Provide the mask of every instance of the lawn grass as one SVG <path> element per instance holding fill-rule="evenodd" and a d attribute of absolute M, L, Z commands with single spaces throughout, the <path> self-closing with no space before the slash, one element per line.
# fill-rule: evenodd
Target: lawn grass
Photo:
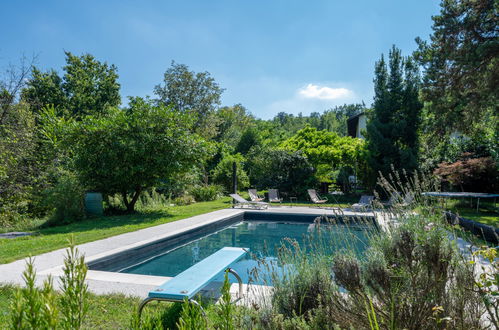
<path fill-rule="evenodd" d="M 470 209 L 472 208 L 453 208 L 452 212 L 464 218 L 470 219 L 484 224 L 499 228 L 499 213 L 486 209 L 480 208 L 478 212 L 477 212 L 476 208 Z"/>
<path fill-rule="evenodd" d="M 219 200 L 208 202 L 201 202 L 184 206 L 165 207 L 165 208 L 152 211 L 119 216 L 107 216 L 88 219 L 67 225 L 47 228 L 41 228 L 33 231 L 34 235 L 10 239 L 4 239 L 0 240 L 0 263 L 7 263 L 33 255 L 32 256 L 66 247 L 68 247 L 68 238 L 70 234 L 74 235 L 76 244 L 80 244 L 97 240 L 153 226 L 175 221 L 229 207 L 230 203 L 230 198 L 224 198 Z"/>
<path fill-rule="evenodd" d="M 87 316 L 84 321 L 83 329 L 124 329 L 129 327 L 132 316 L 136 311 L 140 302 L 140 298 L 127 296 L 121 294 L 101 295 L 89 294 L 88 303 L 89 301 L 89 308 Z M 9 306 L 16 287 L 10 285 L 0 286 L 0 324 L 2 329 L 9 324 Z M 153 309 L 155 304 L 150 304 Z"/>
<path fill-rule="evenodd" d="M 477 212 L 475 201 L 474 200 L 472 205 L 469 200 L 446 200 L 445 203 L 446 209 L 464 218 L 470 219 L 481 223 L 499 228 L 499 213 L 497 208 L 492 201 L 481 201 L 479 208 Z"/>

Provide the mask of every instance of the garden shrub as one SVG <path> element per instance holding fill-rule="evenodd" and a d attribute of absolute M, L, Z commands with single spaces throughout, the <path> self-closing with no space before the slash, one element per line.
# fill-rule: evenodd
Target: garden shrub
<path fill-rule="evenodd" d="M 10 307 L 10 329 L 80 329 L 86 316 L 88 309 L 88 290 L 87 286 L 84 282 L 86 277 L 87 269 L 84 258 L 75 247 L 73 238 L 71 241 L 64 261 L 63 274 L 61 278 L 61 295 L 58 300 L 53 285 L 51 276 L 44 282 L 42 288 L 36 288 L 36 272 L 34 266 L 34 259 L 28 259 L 23 276 L 25 283 L 25 287 L 17 289 L 11 302 Z"/>
<path fill-rule="evenodd" d="M 305 316 L 311 311 L 326 303 L 331 297 L 333 292 L 337 289 L 332 280 L 330 273 L 330 263 L 329 259 L 326 255 L 315 249 L 307 250 L 306 246 L 300 247 L 298 242 L 286 239 L 283 243 L 279 250 L 279 259 L 283 265 L 293 265 L 284 267 L 284 271 L 272 270 L 272 284 L 275 289 L 272 298 L 272 304 L 278 313 L 287 317 L 298 316 Z"/>
<path fill-rule="evenodd" d="M 139 198 L 136 205 L 137 210 L 142 211 L 150 210 L 161 209 L 170 204 L 169 199 L 163 194 L 159 192 L 154 188 L 151 189 L 142 193 Z"/>
<path fill-rule="evenodd" d="M 196 186 L 190 189 L 189 194 L 193 196 L 195 200 L 199 202 L 204 201 L 212 201 L 217 199 L 221 197 L 223 189 L 223 187 L 219 185 L 199 185 L 201 186 Z"/>
<path fill-rule="evenodd" d="M 107 195 L 103 196 L 104 210 L 104 211 L 106 215 L 124 214 L 126 213 L 126 207 L 123 200 L 122 196 L 119 194 L 113 194 L 111 195 Z"/>
<path fill-rule="evenodd" d="M 87 300 L 88 296 L 88 286 L 85 282 L 87 271 L 87 267 L 85 263 L 84 256 L 79 254 L 79 252 L 75 247 L 74 240 L 71 240 L 64 262 L 63 273 L 64 275 L 60 278 L 62 294 L 60 301 L 60 313 L 62 317 L 61 324 L 64 329 L 77 329 L 81 328 L 85 317 L 88 311 L 89 305 Z"/>
<path fill-rule="evenodd" d="M 84 196 L 85 192 L 77 177 L 72 172 L 62 170 L 60 174 L 59 178 L 55 185 L 47 190 L 46 193 L 45 202 L 53 212 L 46 224 L 47 226 L 67 224 L 73 222 L 81 220 L 85 218 L 84 201 Z"/>
<path fill-rule="evenodd" d="M 196 202 L 196 201 L 193 196 L 192 196 L 188 194 L 183 194 L 185 195 L 175 198 L 173 201 L 174 204 L 177 205 L 181 206 L 186 205 L 190 205 Z"/>
<path fill-rule="evenodd" d="M 468 153 L 464 153 L 459 160 L 453 163 L 440 163 L 434 173 L 444 181 L 449 183 L 454 187 L 462 191 L 485 192 L 495 193 L 499 187 L 498 170 L 498 166 L 494 160 L 490 157 L 473 158 L 473 154 Z"/>

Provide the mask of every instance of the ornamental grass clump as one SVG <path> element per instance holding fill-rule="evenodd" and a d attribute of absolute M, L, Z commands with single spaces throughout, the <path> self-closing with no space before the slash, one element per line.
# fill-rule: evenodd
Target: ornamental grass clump
<path fill-rule="evenodd" d="M 262 314 L 263 328 L 281 327 L 303 321 L 310 328 L 317 324 L 318 328 L 377 329 L 484 329 L 497 327 L 496 316 L 497 294 L 493 292 L 494 276 L 489 274 L 493 267 L 488 267 L 485 275 L 477 276 L 477 269 L 472 262 L 480 253 L 472 254 L 462 250 L 457 244 L 456 235 L 464 235 L 446 223 L 442 211 L 435 202 L 424 198 L 423 191 L 439 191 L 434 181 L 417 175 L 402 179 L 402 175 L 394 174 L 388 179 L 381 179 L 380 186 L 389 196 L 397 191 L 403 197 L 411 195 L 411 199 L 387 205 L 377 204 L 376 215 L 383 224 L 379 231 L 368 233 L 368 246 L 362 254 L 355 250 L 351 235 L 344 235 L 328 241 L 317 237 L 313 244 L 335 248 L 313 250 L 296 242 L 288 242 L 280 249 L 279 262 L 288 266 L 275 269 L 273 276 L 272 306 Z"/>
<path fill-rule="evenodd" d="M 460 257 L 444 229 L 436 226 L 426 231 L 420 219 L 415 218 L 386 235 L 381 234 L 378 238 L 373 240 L 364 260 L 355 267 L 341 267 L 352 263 L 344 263 L 344 257 L 336 256 L 333 271 L 336 282 L 347 290 L 347 295 L 337 294 L 331 302 L 333 306 L 333 318 L 338 318 L 338 322 L 344 326 L 361 327 L 370 323 L 369 313 L 363 313 L 367 303 L 372 306 L 373 315 L 377 315 L 377 321 L 381 327 L 413 329 L 434 328 L 433 308 L 437 306 L 442 310 L 440 318 L 446 317 L 446 322 L 454 328 L 478 326 L 481 315 L 475 313 L 479 297 L 470 293 L 465 308 L 456 313 L 455 307 L 468 287 L 455 285 L 467 281 L 472 275 L 472 269 L 465 263 L 459 263 Z"/>
<path fill-rule="evenodd" d="M 317 309 L 326 308 L 331 300 L 339 289 L 338 283 L 334 282 L 331 270 L 333 266 L 333 255 L 342 251 L 348 251 L 352 263 L 348 265 L 355 268 L 355 258 L 360 256 L 366 245 L 369 236 L 375 234 L 374 230 L 366 225 L 367 219 L 360 218 L 348 225 L 335 223 L 333 219 L 319 216 L 309 228 L 310 232 L 304 237 L 302 245 L 296 240 L 284 239 L 281 246 L 277 249 L 278 253 L 277 259 L 264 260 L 260 261 L 263 274 L 269 274 L 263 280 L 264 284 L 273 286 L 273 294 L 268 305 L 271 305 L 275 313 L 282 314 L 284 318 L 289 317 L 300 317 L 311 322 L 317 314 L 325 314 Z M 338 214 L 339 218 L 344 214 Z"/>

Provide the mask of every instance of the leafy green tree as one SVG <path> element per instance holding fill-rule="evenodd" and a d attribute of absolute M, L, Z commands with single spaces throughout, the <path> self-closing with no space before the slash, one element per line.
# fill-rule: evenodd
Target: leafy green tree
<path fill-rule="evenodd" d="M 499 92 L 499 68 L 498 45 L 499 32 L 498 28 L 498 2 L 493 0 L 446 0 L 441 2 L 441 10 L 439 15 L 433 16 L 433 32 L 428 42 L 418 38 L 419 49 L 414 53 L 424 69 L 424 76 L 422 88 L 422 97 L 425 103 L 428 119 L 426 123 L 432 134 L 446 135 L 456 130 L 462 133 L 469 134 L 477 130 L 482 132 L 485 127 L 497 131 L 498 119 L 497 109 Z"/>
<path fill-rule="evenodd" d="M 304 197 L 306 193 L 306 189 L 316 186 L 315 172 L 313 167 L 310 163 L 305 155 L 300 151 L 289 151 L 280 149 L 264 148 L 259 146 L 251 150 L 248 155 L 247 168 L 251 180 L 251 184 L 259 189 L 277 188 L 282 192 L 288 193 L 292 196 L 300 197 Z"/>
<path fill-rule="evenodd" d="M 33 66 L 31 75 L 31 79 L 28 80 L 26 88 L 22 91 L 22 98 L 30 105 L 32 110 L 37 113 L 40 113 L 42 108 L 50 105 L 57 109 L 60 112 L 67 109 L 68 101 L 67 96 L 62 88 L 63 80 L 54 69 L 47 72 L 43 72 Z"/>
<path fill-rule="evenodd" d="M 30 68 L 24 56 L 18 66 L 10 65 L 0 73 L 0 225 L 8 226 L 18 219 L 20 215 L 28 211 L 30 204 L 32 190 L 36 172 L 36 129 L 34 117 L 25 104 L 19 103 L 19 96 L 30 73 Z"/>
<path fill-rule="evenodd" d="M 215 81 L 209 72 L 198 72 L 190 71 L 188 66 L 183 64 L 178 64 L 172 61 L 171 67 L 167 69 L 164 75 L 164 85 L 159 84 L 155 86 L 154 93 L 159 97 L 158 102 L 164 105 L 169 105 L 182 112 L 188 112 L 193 114 L 197 117 L 194 126 L 195 130 L 203 136 L 209 138 L 214 137 L 217 132 L 218 121 L 215 115 L 215 110 L 221 103 L 220 99 L 221 95 L 224 90 Z"/>
<path fill-rule="evenodd" d="M 76 117 L 92 114 L 92 115 L 104 113 L 108 108 L 120 105 L 121 101 L 119 92 L 120 88 L 116 66 L 102 63 L 89 54 L 77 56 L 69 52 L 65 52 L 66 58 L 66 64 L 63 69 L 65 73 L 62 78 L 53 70 L 46 72 L 42 72 L 34 66 L 32 70 L 32 77 L 28 80 L 26 89 L 23 92 L 23 97 L 32 107 L 36 112 L 40 112 L 42 108 L 48 105 L 52 105 L 57 108 L 59 112 L 65 110 Z"/>
<path fill-rule="evenodd" d="M 371 120 L 367 123 L 367 138 L 368 160 L 369 166 L 376 173 L 381 172 L 385 177 L 391 170 L 392 166 L 398 170 L 405 169 L 410 173 L 418 168 L 418 152 L 419 144 L 417 131 L 419 127 L 420 113 L 422 106 L 418 99 L 419 77 L 417 69 L 411 58 L 402 58 L 400 50 L 393 46 L 389 53 L 389 59 L 388 68 L 383 56 L 375 65 L 375 77 L 374 82 L 375 88 L 374 107 Z M 377 175 L 372 175 L 370 185 L 375 186 Z"/>
<path fill-rule="evenodd" d="M 363 140 L 350 137 L 340 137 L 335 133 L 324 130 L 320 131 L 309 126 L 302 129 L 295 135 L 281 144 L 282 148 L 292 151 L 301 151 L 317 169 L 321 165 L 327 165 L 331 170 L 342 166 L 349 165 L 353 167 L 358 159 L 364 144 Z"/>
<path fill-rule="evenodd" d="M 258 131 L 255 127 L 251 126 L 246 128 L 242 134 L 238 144 L 237 145 L 235 151 L 244 155 L 248 153 L 250 149 L 256 146 L 261 144 L 261 139 L 260 135 Z"/>
<path fill-rule="evenodd" d="M 30 61 L 22 57 L 18 66 L 10 65 L 0 77 L 0 221 L 7 225 L 27 216 L 44 216 L 47 209 L 41 202 L 44 190 L 54 182 L 47 177 L 48 170 L 56 163 L 61 161 L 63 157 L 55 157 L 51 148 L 47 148 L 43 142 L 43 134 L 39 120 L 39 116 L 33 112 L 33 108 L 23 99 L 23 91 L 26 90 L 27 82 L 32 79 L 32 69 L 35 58 Z"/>
<path fill-rule="evenodd" d="M 76 115 L 104 113 L 108 107 L 113 107 L 118 106 L 121 102 L 119 91 L 121 85 L 117 82 L 118 76 L 116 66 L 99 62 L 91 54 L 85 54 L 81 56 L 76 56 L 66 51 L 66 65 L 64 68 L 65 74 L 64 76 L 63 89 L 68 98 L 68 107 L 71 112 Z"/>
<path fill-rule="evenodd" d="M 240 141 L 244 130 L 250 126 L 254 125 L 254 118 L 242 104 L 237 104 L 233 106 L 226 106 L 219 108 L 216 114 L 219 119 L 218 132 L 216 137 L 216 141 L 224 143 L 229 146 L 235 148 Z"/>
<path fill-rule="evenodd" d="M 192 124 L 191 118 L 186 114 L 161 105 L 155 106 L 149 102 L 140 98 L 133 98 L 130 103 L 130 107 L 124 110 L 112 109 L 101 116 L 90 116 L 77 123 L 66 141 L 73 148 L 74 156 L 74 166 L 80 177 L 80 181 L 90 189 L 96 190 L 108 194 L 121 193 L 128 212 L 133 212 L 135 204 L 141 192 L 157 184 L 161 181 L 178 174 L 187 172 L 200 162 L 209 152 L 204 141 L 189 132 Z"/>
<path fill-rule="evenodd" d="M 237 181 L 237 185 L 238 189 L 246 189 L 249 185 L 249 179 L 247 174 L 244 169 L 245 158 L 240 154 L 231 155 L 226 153 L 214 169 L 213 168 L 212 174 L 213 182 L 221 185 L 225 188 L 227 192 L 232 192 L 232 183 L 233 163 L 235 162 L 237 167 L 236 169 Z"/>
<path fill-rule="evenodd" d="M 0 224 L 7 226 L 17 219 L 20 215 L 29 211 L 32 194 L 37 178 L 38 167 L 36 155 L 36 139 L 37 135 L 34 116 L 25 104 L 16 104 L 9 106 L 10 110 L 6 113 L 0 126 Z"/>

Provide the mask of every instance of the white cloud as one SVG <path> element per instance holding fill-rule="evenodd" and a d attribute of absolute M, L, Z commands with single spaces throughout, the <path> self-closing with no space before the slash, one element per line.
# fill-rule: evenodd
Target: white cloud
<path fill-rule="evenodd" d="M 224 76 L 217 73 L 216 76 L 218 82 L 221 75 L 220 85 L 227 87 L 227 91 L 222 95 L 223 104 L 230 104 L 241 103 L 249 109 L 256 117 L 264 119 L 270 119 L 280 112 L 285 112 L 290 114 L 297 115 L 301 112 L 304 116 L 308 116 L 312 112 L 322 112 L 340 105 L 361 102 L 365 100 L 373 99 L 371 94 L 365 92 L 358 84 L 342 81 L 325 81 L 309 83 L 309 81 L 294 81 L 287 79 L 276 77 L 266 76 L 240 81 L 236 80 L 231 76 Z M 308 89 L 313 89 L 314 85 L 318 90 L 324 87 L 335 90 L 345 90 L 349 91 L 340 93 L 341 97 L 333 98 L 306 97 L 299 92 Z M 362 94 L 357 93 L 358 89 Z M 313 88 L 309 88 L 310 84 Z"/>
<path fill-rule="evenodd" d="M 308 84 L 307 86 L 302 88 L 298 90 L 298 94 L 304 98 L 308 98 L 324 100 L 331 100 L 338 99 L 347 98 L 353 95 L 353 93 L 351 90 L 344 88 L 333 88 L 325 86 L 321 86 L 313 84 Z"/>

